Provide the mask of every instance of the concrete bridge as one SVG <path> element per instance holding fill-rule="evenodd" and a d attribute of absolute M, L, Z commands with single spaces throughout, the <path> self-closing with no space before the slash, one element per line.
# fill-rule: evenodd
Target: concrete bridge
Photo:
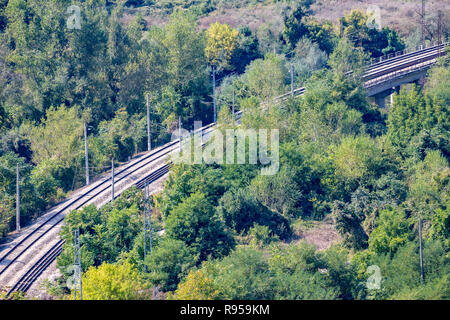
<path fill-rule="evenodd" d="M 363 78 L 365 88 L 369 97 L 372 97 L 377 105 L 382 108 L 386 108 L 386 99 L 389 95 L 391 106 L 392 102 L 393 94 L 399 92 L 402 85 L 410 83 L 414 83 L 421 85 L 429 69 L 436 63 L 438 58 L 446 54 L 445 50 L 449 43 L 441 44 L 413 52 L 400 55 L 368 66 Z"/>
<path fill-rule="evenodd" d="M 370 65 L 366 66 L 362 78 L 368 96 L 373 98 L 376 104 L 382 108 L 386 108 L 386 98 L 390 96 L 392 105 L 393 93 L 399 92 L 401 86 L 410 83 L 415 83 L 420 84 L 422 79 L 426 76 L 428 70 L 436 63 L 438 58 L 446 55 L 446 50 L 450 46 L 450 42 L 446 42 L 438 45 L 434 45 L 414 51 L 409 51 L 405 50 L 377 58 L 372 60 Z M 280 102 L 285 100 L 292 96 L 298 96 L 303 95 L 306 89 L 301 87 L 274 99 Z"/>

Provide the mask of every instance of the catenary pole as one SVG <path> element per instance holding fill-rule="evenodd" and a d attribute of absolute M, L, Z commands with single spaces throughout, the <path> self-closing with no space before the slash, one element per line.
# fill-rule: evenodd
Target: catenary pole
<path fill-rule="evenodd" d="M 87 132 L 87 125 L 85 121 L 84 124 L 84 133 L 85 151 L 85 157 L 86 175 L 86 185 L 88 185 L 90 184 L 89 167 L 88 149 Z"/>
<path fill-rule="evenodd" d="M 421 36 L 422 48 L 425 48 L 425 0 L 422 0 L 421 20 Z"/>
<path fill-rule="evenodd" d="M 20 231 L 20 188 L 20 179 L 19 166 L 17 163 L 16 168 L 16 231 Z"/>
<path fill-rule="evenodd" d="M 419 217 L 419 245 L 420 263 L 420 267 L 421 279 L 422 283 L 424 282 L 424 278 L 423 261 L 423 252 L 422 233 L 422 219 L 423 218 Z"/>
<path fill-rule="evenodd" d="M 213 74 L 213 100 L 214 122 L 218 121 L 217 120 L 216 103 L 216 80 L 215 67 L 213 64 L 212 68 Z"/>
<path fill-rule="evenodd" d="M 290 72 L 291 70 L 290 74 L 291 72 L 291 96 L 294 96 L 294 68 L 292 63 L 291 62 L 291 67 Z"/>
<path fill-rule="evenodd" d="M 114 190 L 115 192 L 114 187 L 114 183 L 115 185 L 114 178 L 115 178 L 114 175 L 115 174 L 114 171 L 115 167 L 114 169 L 114 159 L 112 159 L 112 181 L 111 185 L 112 191 L 111 193 L 112 197 L 112 201 L 114 201 L 114 192 L 115 194 Z"/>
<path fill-rule="evenodd" d="M 178 127 L 179 131 L 179 149 L 181 153 L 182 150 L 182 128 L 181 115 L 179 118 L 179 129 Z"/>
<path fill-rule="evenodd" d="M 147 93 L 146 97 L 147 115 L 147 127 L 148 145 L 148 151 L 151 151 L 151 130 L 150 113 L 150 107 L 149 100 L 149 96 Z"/>
<path fill-rule="evenodd" d="M 233 86 L 233 92 L 232 107 L 232 113 L 233 127 L 235 123 L 235 89 Z"/>

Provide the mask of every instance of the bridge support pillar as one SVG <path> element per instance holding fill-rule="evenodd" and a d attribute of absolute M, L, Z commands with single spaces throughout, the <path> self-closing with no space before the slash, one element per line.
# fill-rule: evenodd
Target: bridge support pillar
<path fill-rule="evenodd" d="M 386 107 L 385 100 L 386 96 L 380 94 L 375 96 L 375 103 L 377 104 L 379 108 L 384 108 Z"/>
<path fill-rule="evenodd" d="M 417 89 L 422 90 L 425 83 L 425 79 L 426 78 L 422 77 L 412 82 L 416 85 Z"/>
<path fill-rule="evenodd" d="M 391 93 L 395 90 L 390 89 L 385 91 L 384 91 L 374 95 L 375 102 L 378 106 L 380 108 L 386 108 L 386 97 L 388 96 L 393 94 Z"/>
<path fill-rule="evenodd" d="M 394 93 L 399 94 L 400 90 L 400 86 L 396 86 L 398 87 L 393 87 L 392 89 L 392 93 L 390 95 L 390 107 L 392 108 L 394 104 Z"/>

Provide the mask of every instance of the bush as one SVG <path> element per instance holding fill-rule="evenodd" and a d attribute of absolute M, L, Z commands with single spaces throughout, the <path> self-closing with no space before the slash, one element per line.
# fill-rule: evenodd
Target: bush
<path fill-rule="evenodd" d="M 169 238 L 165 238 L 157 247 L 153 248 L 153 250 L 146 260 L 146 264 L 149 272 L 151 281 L 161 289 L 166 292 L 175 290 L 179 282 L 187 275 L 189 271 L 195 264 L 199 255 L 195 255 L 192 249 L 188 248 L 183 241 Z"/>
<path fill-rule="evenodd" d="M 215 258 L 227 255 L 234 245 L 234 241 L 230 235 L 226 232 L 223 224 L 215 215 L 213 206 L 207 200 L 204 194 L 197 192 L 188 197 L 171 211 L 166 221 L 166 228 L 167 236 L 182 241 L 188 246 L 194 249 L 196 254 L 199 254 L 199 261 L 203 261 L 210 256 Z"/>
<path fill-rule="evenodd" d="M 267 226 L 272 235 L 276 235 L 283 239 L 289 238 L 291 231 L 288 222 L 284 217 L 270 210 L 259 202 L 248 189 L 232 189 L 224 194 L 224 195 L 220 200 L 217 209 L 218 216 L 222 219 L 227 227 L 231 228 L 237 232 L 246 234 L 254 225 L 255 223 L 263 226 Z"/>

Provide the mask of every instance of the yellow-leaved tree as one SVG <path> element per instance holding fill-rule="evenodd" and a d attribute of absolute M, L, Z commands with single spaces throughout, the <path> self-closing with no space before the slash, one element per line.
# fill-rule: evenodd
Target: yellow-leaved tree
<path fill-rule="evenodd" d="M 137 269 L 130 262 L 126 262 L 115 264 L 104 263 L 97 267 L 90 267 L 82 277 L 83 295 L 83 299 L 88 300 L 144 300 L 151 299 L 152 294 L 151 285 L 150 283 L 145 281 Z"/>
<path fill-rule="evenodd" d="M 237 43 L 238 31 L 230 27 L 229 25 L 217 22 L 209 26 L 206 32 L 207 44 L 205 49 L 205 53 L 211 65 L 216 67 L 223 68 L 228 68 L 228 63 L 232 55 Z"/>
<path fill-rule="evenodd" d="M 216 288 L 212 279 L 208 275 L 205 269 L 200 269 L 196 271 L 191 271 L 187 277 L 186 282 L 180 283 L 174 294 L 169 294 L 168 297 L 169 300 L 213 300 L 220 299 L 219 292 Z"/>

